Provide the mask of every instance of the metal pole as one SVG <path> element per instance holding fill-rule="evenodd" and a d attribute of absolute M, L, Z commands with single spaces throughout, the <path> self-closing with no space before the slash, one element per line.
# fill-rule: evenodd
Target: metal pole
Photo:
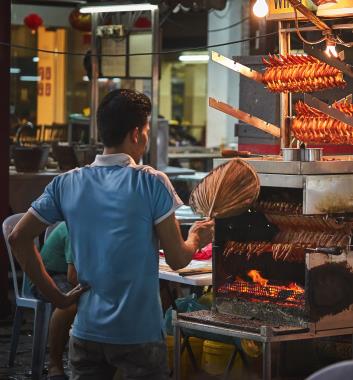
<path fill-rule="evenodd" d="M 2 95 L 0 105 L 0 181 L 1 185 L 0 190 L 0 224 L 9 214 L 10 203 L 9 196 L 9 150 L 10 120 L 10 53 L 11 33 L 11 0 L 4 0 L 0 2 L 0 39 L 4 44 L 0 46 L 0 67 L 1 89 Z M 8 299 L 8 259 L 5 244 L 0 243 L 0 308 L 4 311 L 10 307 L 10 303 Z"/>
<path fill-rule="evenodd" d="M 158 125 L 158 114 L 159 106 L 158 108 L 159 98 L 159 55 L 157 54 L 159 51 L 159 8 L 151 11 L 152 27 L 152 49 L 153 53 L 152 60 L 152 90 L 151 94 L 152 110 L 150 130 L 150 143 L 149 160 L 149 164 L 157 169 L 158 145 L 157 147 Z"/>
<path fill-rule="evenodd" d="M 175 323 L 177 318 L 175 313 L 174 317 L 173 315 L 174 321 L 174 357 L 173 380 L 180 380 L 180 358 L 181 357 L 180 350 L 181 328 Z"/>
<path fill-rule="evenodd" d="M 90 115 L 90 119 L 89 140 L 90 144 L 95 144 L 98 139 L 97 124 L 96 117 L 98 105 L 98 81 L 99 71 L 98 67 L 97 46 L 96 27 L 97 29 L 99 15 L 96 12 L 91 15 L 91 65 L 92 69 L 91 76 L 91 92 Z"/>
<path fill-rule="evenodd" d="M 263 369 L 262 376 L 263 380 L 271 380 L 271 343 L 269 342 L 263 342 L 262 347 L 263 345 Z"/>
<path fill-rule="evenodd" d="M 304 5 L 298 0 L 289 0 L 292 6 L 305 16 L 305 17 L 320 29 L 320 30 L 333 32 L 332 31 L 332 30 L 330 26 L 329 26 L 323 21 L 319 18 Z"/>
<path fill-rule="evenodd" d="M 290 143 L 290 125 L 289 121 L 288 116 L 291 116 L 291 105 L 292 101 L 290 93 L 280 93 L 280 123 L 281 135 L 280 144 L 281 148 L 289 147 Z M 279 21 L 278 28 L 279 26 L 279 50 L 280 54 L 285 55 L 290 53 L 290 33 L 282 31 L 286 26 L 285 22 Z"/>

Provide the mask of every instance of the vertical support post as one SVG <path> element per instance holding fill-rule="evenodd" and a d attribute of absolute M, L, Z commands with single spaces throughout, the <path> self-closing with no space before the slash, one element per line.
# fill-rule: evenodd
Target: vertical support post
<path fill-rule="evenodd" d="M 218 242 L 217 237 L 217 224 L 215 227 L 215 234 L 214 239 L 212 243 L 212 289 L 213 293 L 212 302 L 212 311 L 217 311 L 216 306 L 216 296 L 217 288 L 216 277 L 215 268 L 217 268 L 217 259 L 219 251 L 219 247 L 216 242 Z"/>
<path fill-rule="evenodd" d="M 291 105 L 292 101 L 290 93 L 280 93 L 280 119 L 281 139 L 280 137 L 281 148 L 289 147 L 290 143 L 290 120 L 288 117 L 292 115 Z M 279 50 L 280 54 L 285 55 L 290 53 L 290 33 L 283 31 L 287 26 L 285 22 L 279 21 L 278 25 L 279 29 Z"/>
<path fill-rule="evenodd" d="M 89 140 L 90 144 L 94 144 L 97 142 L 98 138 L 97 124 L 96 117 L 98 105 L 98 82 L 99 70 L 98 66 L 97 45 L 96 29 L 98 24 L 99 13 L 92 13 L 91 16 L 91 65 L 92 69 L 91 76 L 91 92 L 90 113 L 90 117 Z"/>
<path fill-rule="evenodd" d="M 177 320 L 177 312 L 173 310 L 173 317 L 172 315 L 174 327 L 174 357 L 173 380 L 180 380 L 180 365 L 181 355 L 180 348 L 181 334 L 181 330 L 177 323 L 176 318 Z"/>
<path fill-rule="evenodd" d="M 9 214 L 9 157 L 10 109 L 10 46 L 11 40 L 10 36 L 11 32 L 11 0 L 2 0 L 0 3 L 0 41 L 4 43 L 0 47 L 0 70 L 1 86 L 0 119 L 1 120 L 0 127 L 0 200 L 0 224 Z M 10 312 L 11 305 L 8 299 L 8 259 L 5 244 L 2 236 L 0 239 L 0 314 L 3 313 L 5 315 Z"/>
<path fill-rule="evenodd" d="M 150 143 L 149 160 L 149 164 L 153 167 L 157 168 L 158 158 L 157 160 L 158 154 L 157 138 L 158 136 L 158 114 L 159 92 L 159 62 L 160 62 L 158 53 L 159 51 L 159 10 L 158 8 L 151 11 L 152 27 L 152 50 L 153 54 L 152 59 L 152 88 L 151 99 L 152 107 L 150 135 Z"/>
<path fill-rule="evenodd" d="M 271 343 L 269 342 L 263 342 L 263 363 L 262 376 L 263 380 L 271 380 Z"/>

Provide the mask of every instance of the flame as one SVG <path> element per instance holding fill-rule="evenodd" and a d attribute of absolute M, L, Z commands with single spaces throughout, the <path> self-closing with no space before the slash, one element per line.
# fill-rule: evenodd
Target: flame
<path fill-rule="evenodd" d="M 291 290 L 294 290 L 301 293 L 304 293 L 304 289 L 303 289 L 294 282 L 293 282 L 289 284 L 287 288 Z"/>
<path fill-rule="evenodd" d="M 269 280 L 262 277 L 259 271 L 255 270 L 250 270 L 247 274 L 253 281 L 254 283 L 258 283 L 263 286 L 266 286 Z"/>
<path fill-rule="evenodd" d="M 246 281 L 239 276 L 236 276 L 235 281 L 229 284 L 226 284 L 219 288 L 219 292 L 225 294 L 235 292 L 238 296 L 242 296 L 253 302 L 273 302 L 288 306 L 293 306 L 302 304 L 304 301 L 303 295 L 305 290 L 294 282 L 292 282 L 287 285 L 281 285 L 269 284 L 269 280 L 262 277 L 260 272 L 256 270 L 250 270 L 247 274 L 252 280 L 253 282 Z"/>

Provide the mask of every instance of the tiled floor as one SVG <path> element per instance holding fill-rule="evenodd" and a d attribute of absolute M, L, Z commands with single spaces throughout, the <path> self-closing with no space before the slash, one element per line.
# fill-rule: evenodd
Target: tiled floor
<path fill-rule="evenodd" d="M 8 358 L 11 334 L 12 326 L 12 321 L 0 321 L 0 379 L 3 380 L 7 379 L 18 380 L 30 379 L 31 356 L 32 348 L 32 338 L 33 316 L 33 312 L 29 309 L 25 314 L 24 322 L 21 329 L 20 341 L 19 342 L 17 354 L 15 360 L 15 364 L 13 368 L 8 368 Z M 64 358 L 65 365 L 67 368 L 67 357 Z M 45 373 L 42 379 L 46 379 Z"/>
<path fill-rule="evenodd" d="M 8 358 L 12 325 L 12 321 L 0 322 L 0 380 L 26 380 L 30 379 L 30 367 L 31 361 L 32 339 L 33 312 L 29 310 L 25 312 L 25 319 L 21 329 L 21 334 L 14 367 L 9 369 L 8 364 Z M 187 375 L 187 380 L 214 380 L 221 379 L 223 376 L 210 375 L 204 372 L 198 372 L 200 373 Z M 65 371 L 69 376 L 70 372 L 68 366 L 67 355 L 65 355 L 64 360 Z M 257 376 L 246 376 L 246 378 L 242 377 L 242 380 L 250 380 L 257 379 Z M 46 376 L 44 373 L 42 379 L 46 380 Z M 114 380 L 118 380 L 119 376 L 116 376 Z M 103 379 L 96 379 L 99 380 L 105 380 Z"/>

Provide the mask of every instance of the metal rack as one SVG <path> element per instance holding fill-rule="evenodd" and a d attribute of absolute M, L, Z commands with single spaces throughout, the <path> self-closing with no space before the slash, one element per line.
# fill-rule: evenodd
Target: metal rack
<path fill-rule="evenodd" d="M 176 318 L 176 314 L 173 315 L 174 335 L 175 339 L 174 362 L 174 380 L 180 380 L 180 351 L 181 329 L 190 329 L 194 331 L 220 335 L 235 338 L 251 339 L 258 342 L 262 343 L 262 350 L 263 354 L 262 365 L 262 380 L 269 380 L 272 378 L 271 357 L 272 343 L 277 342 L 285 342 L 289 341 L 313 339 L 325 337 L 345 335 L 353 335 L 353 328 L 345 328 L 332 330 L 314 331 L 311 326 L 305 327 L 300 326 L 296 327 L 282 326 L 274 326 L 259 322 L 256 326 L 252 321 L 241 318 L 226 319 L 226 321 L 220 321 L 218 313 L 216 313 L 217 321 L 212 321 L 215 315 L 212 311 L 197 312 L 181 314 Z"/>
<path fill-rule="evenodd" d="M 291 120 L 293 115 L 292 108 L 292 94 L 280 92 L 280 123 L 279 128 L 256 117 L 248 114 L 227 104 L 209 97 L 209 106 L 245 122 L 276 137 L 280 137 L 280 144 L 282 149 L 290 146 L 290 136 Z M 212 52 L 212 60 L 216 62 L 257 82 L 262 84 L 262 74 L 215 52 Z M 353 71 L 352 67 L 336 58 L 327 56 L 322 52 L 316 49 L 311 46 L 305 45 L 304 51 L 309 54 L 328 64 L 340 70 L 346 75 L 353 78 Z M 353 126 L 353 117 L 350 117 L 309 95 L 305 95 L 305 102 L 332 117 L 349 125 Z M 284 56 L 290 54 L 291 46 L 290 35 L 298 30 L 291 28 L 288 21 L 278 21 L 279 35 L 279 53 Z M 299 28 L 299 31 L 327 30 L 332 32 L 332 29 L 353 29 L 353 24 L 340 24 L 335 27 L 329 27 L 314 15 L 315 26 Z M 298 10 L 301 5 L 298 1 Z"/>

